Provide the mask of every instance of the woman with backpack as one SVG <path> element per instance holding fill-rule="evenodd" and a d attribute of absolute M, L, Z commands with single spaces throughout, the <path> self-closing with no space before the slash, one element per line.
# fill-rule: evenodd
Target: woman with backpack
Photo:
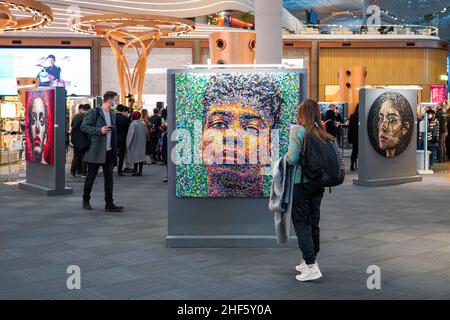
<path fill-rule="evenodd" d="M 308 152 L 312 153 L 317 150 L 317 143 L 321 143 L 325 145 L 327 141 L 335 141 L 335 138 L 326 131 L 321 124 L 321 120 L 320 108 L 317 102 L 309 99 L 302 103 L 299 108 L 297 115 L 297 125 L 293 126 L 291 130 L 288 152 L 286 158 L 289 165 L 297 166 L 294 189 L 292 213 L 292 220 L 298 240 L 299 247 L 303 257 L 303 259 L 296 269 L 301 274 L 296 276 L 296 279 L 300 281 L 307 281 L 316 280 L 322 277 L 316 258 L 320 248 L 320 229 L 319 227 L 321 202 L 324 194 L 324 189 L 323 185 L 307 178 L 301 164 L 307 156 L 313 157 L 315 155 L 308 155 Z"/>

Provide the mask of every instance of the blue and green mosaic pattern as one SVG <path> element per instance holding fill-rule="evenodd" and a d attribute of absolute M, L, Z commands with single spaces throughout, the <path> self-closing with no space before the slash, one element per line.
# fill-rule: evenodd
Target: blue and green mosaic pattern
<path fill-rule="evenodd" d="M 277 72 L 269 73 L 265 72 L 245 73 L 208 73 L 179 73 L 175 75 L 176 90 L 175 94 L 176 126 L 177 132 L 181 129 L 190 133 L 192 141 L 196 140 L 194 133 L 195 124 L 200 122 L 205 124 L 205 116 L 210 105 L 226 105 L 231 103 L 250 106 L 273 123 L 272 128 L 280 129 L 280 156 L 286 154 L 289 142 L 289 133 L 290 125 L 294 122 L 298 106 L 302 95 L 301 88 L 302 74 L 295 72 Z M 249 197 L 269 197 L 272 179 L 270 175 L 264 175 L 261 185 L 257 187 L 259 192 L 252 192 L 247 195 L 229 190 L 218 196 L 216 192 L 211 192 L 211 179 L 208 179 L 207 167 L 201 164 L 178 162 L 176 166 L 176 196 L 183 198 L 197 198 L 220 197 L 234 198 Z M 222 179 L 219 184 L 215 183 L 214 188 L 222 188 L 227 189 L 227 179 Z M 201 153 L 195 153 L 194 148 L 190 148 L 190 158 L 193 159 Z M 248 168 L 244 165 L 240 165 L 239 171 L 245 172 Z M 178 142 L 177 147 L 177 156 L 181 154 Z M 244 186 L 247 181 L 241 181 Z"/>

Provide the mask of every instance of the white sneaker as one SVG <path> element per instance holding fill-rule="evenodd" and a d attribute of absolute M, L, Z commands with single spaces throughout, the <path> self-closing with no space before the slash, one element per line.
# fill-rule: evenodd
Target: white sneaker
<path fill-rule="evenodd" d="M 295 267 L 295 270 L 301 273 L 305 271 L 304 270 L 308 267 L 305 261 L 306 260 L 301 260 L 301 263 Z"/>
<path fill-rule="evenodd" d="M 295 267 L 295 270 L 301 273 L 304 272 L 305 269 L 308 268 L 308 265 L 307 265 L 305 260 L 301 260 L 301 263 Z M 317 261 L 317 259 L 315 263 L 318 267 L 319 265 Z"/>
<path fill-rule="evenodd" d="M 313 264 L 315 265 L 308 266 L 301 274 L 296 276 L 296 279 L 299 281 L 303 282 L 316 280 L 321 278 L 322 276 L 322 274 L 317 264 Z"/>

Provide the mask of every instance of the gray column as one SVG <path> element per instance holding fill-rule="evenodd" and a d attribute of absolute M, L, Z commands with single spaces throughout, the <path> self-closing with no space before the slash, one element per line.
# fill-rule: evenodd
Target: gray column
<path fill-rule="evenodd" d="M 318 41 L 316 40 L 312 42 L 311 55 L 310 60 L 311 58 L 311 70 L 309 70 L 309 75 L 311 78 L 310 98 L 319 101 L 319 81 L 318 77 L 319 73 L 318 49 Z"/>
<path fill-rule="evenodd" d="M 102 51 L 100 43 L 100 39 L 94 39 L 92 42 L 92 50 L 91 48 L 92 56 L 91 60 L 92 62 L 91 66 L 92 72 L 92 90 L 91 94 L 94 96 L 98 96 L 102 95 L 101 90 L 102 90 L 101 77 L 101 55 Z"/>
<path fill-rule="evenodd" d="M 257 0 L 255 3 L 255 24 L 257 41 L 256 39 L 256 63 L 261 64 L 281 64 L 282 60 L 282 0 Z"/>
<path fill-rule="evenodd" d="M 193 44 L 192 51 L 192 63 L 195 64 L 201 64 L 202 62 L 202 52 L 200 40 L 192 40 L 192 46 Z"/>

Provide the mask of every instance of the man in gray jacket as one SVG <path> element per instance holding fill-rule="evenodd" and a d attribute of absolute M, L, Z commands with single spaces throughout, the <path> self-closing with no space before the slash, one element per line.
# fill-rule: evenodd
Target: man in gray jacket
<path fill-rule="evenodd" d="M 92 206 L 90 205 L 91 193 L 99 168 L 102 166 L 104 177 L 105 200 L 106 204 L 105 209 L 106 212 L 120 212 L 125 208 L 116 206 L 113 201 L 113 172 L 114 168 L 117 164 L 117 133 L 115 125 L 116 121 L 115 114 L 110 110 L 118 105 L 118 94 L 114 92 L 109 91 L 104 94 L 102 106 L 91 110 L 87 112 L 80 129 L 90 136 L 91 143 L 89 149 L 85 154 L 84 161 L 88 163 L 88 172 L 84 187 L 83 202 L 83 209 L 88 210 L 92 210 Z"/>

